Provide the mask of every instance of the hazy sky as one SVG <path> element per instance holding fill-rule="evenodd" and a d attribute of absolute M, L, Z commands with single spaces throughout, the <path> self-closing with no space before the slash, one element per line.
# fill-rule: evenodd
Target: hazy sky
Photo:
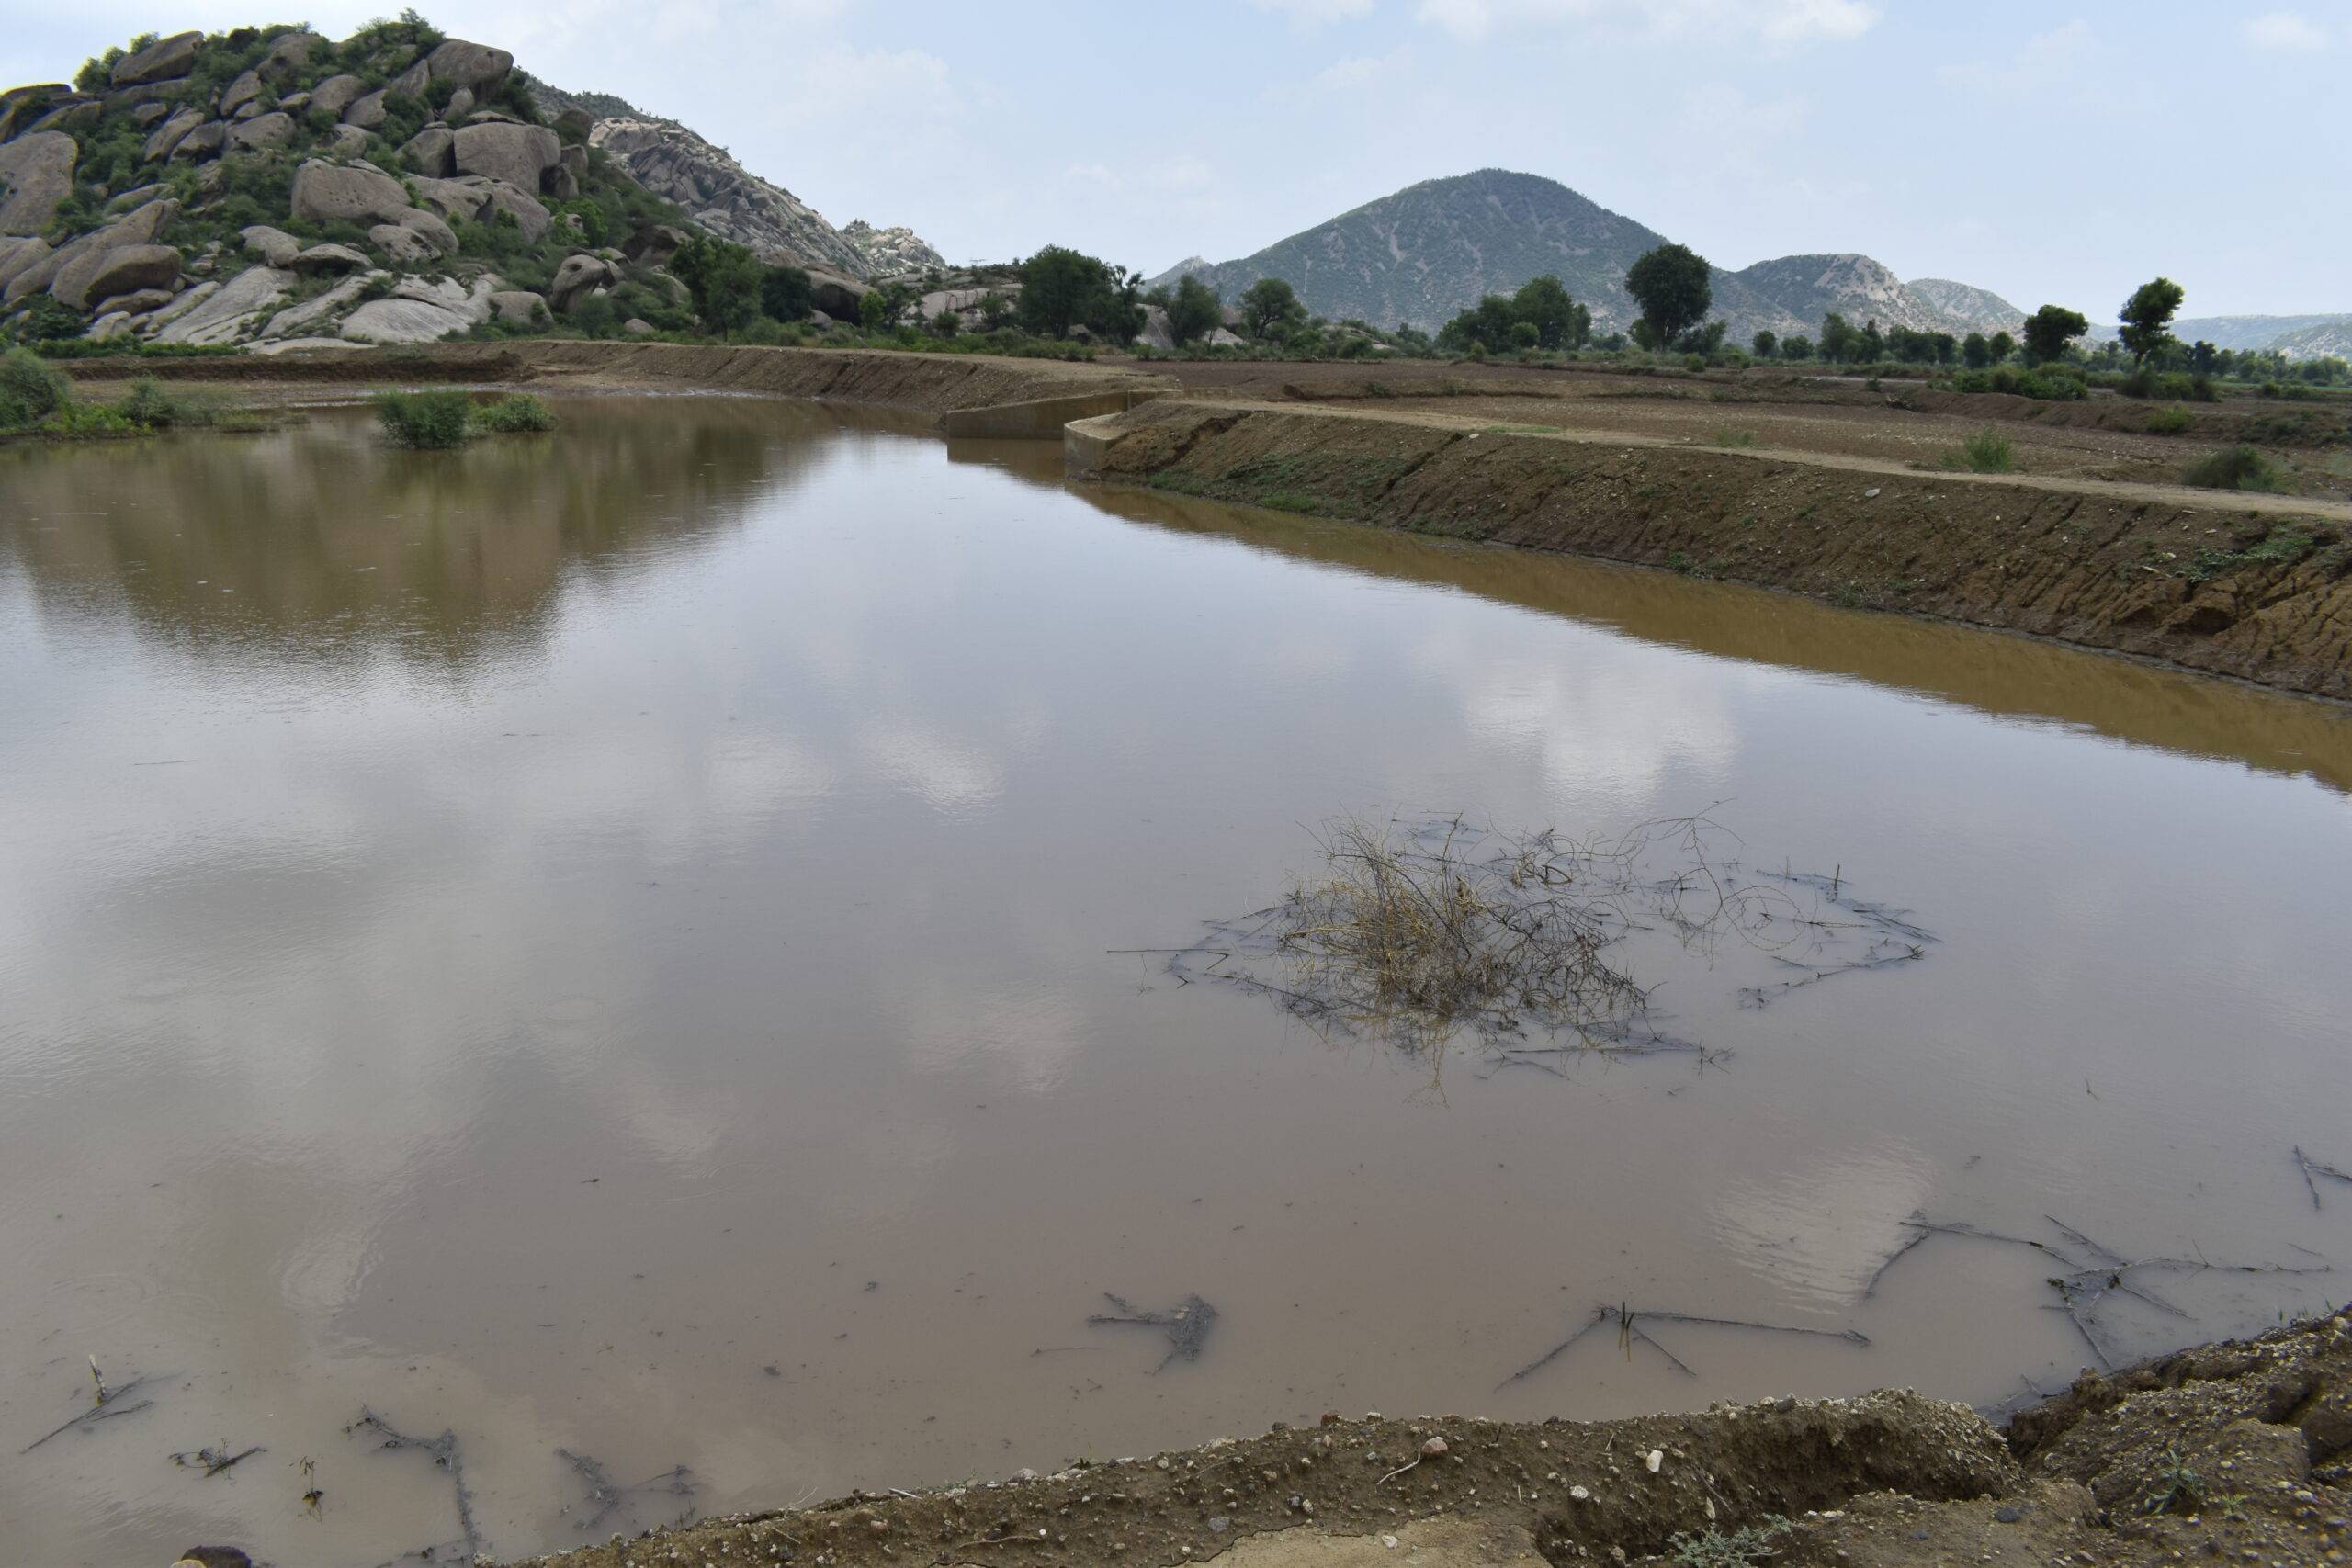
<path fill-rule="evenodd" d="M 444 0 L 423 8 L 445 31 L 514 50 L 523 67 L 561 86 L 607 90 L 689 124 L 833 220 L 910 224 L 955 260 L 1011 255 L 1062 242 L 1154 273 L 1195 252 L 1226 261 L 1412 182 L 1493 164 L 1551 176 L 1732 266 L 1796 252 L 1864 250 L 1906 276 L 1946 276 L 1996 289 L 2028 310 L 2053 299 L 2107 319 L 2132 286 L 2162 270 L 2187 286 L 2187 315 L 2352 310 L 2352 123 L 2340 100 L 2352 58 L 2352 0 L 2301 0 L 2290 9 L 2164 0 L 1171 0 L 1168 3 L 953 5 L 854 0 Z M 0 81 L 54 79 L 105 45 L 140 31 L 263 20 L 251 0 L 85 0 L 73 7 L 17 6 L 0 36 Z M 375 0 L 311 0 L 308 19 L 338 38 L 386 6 Z"/>

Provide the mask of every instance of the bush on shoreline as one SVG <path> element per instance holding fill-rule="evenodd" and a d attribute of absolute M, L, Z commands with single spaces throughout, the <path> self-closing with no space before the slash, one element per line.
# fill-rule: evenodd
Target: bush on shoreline
<path fill-rule="evenodd" d="M 386 389 L 374 394 L 374 404 L 382 429 L 392 445 L 412 449 L 446 449 L 460 446 L 478 434 L 538 433 L 554 429 L 557 419 L 542 400 L 529 394 L 514 394 L 478 407 L 463 389 L 436 389 L 411 392 Z"/>

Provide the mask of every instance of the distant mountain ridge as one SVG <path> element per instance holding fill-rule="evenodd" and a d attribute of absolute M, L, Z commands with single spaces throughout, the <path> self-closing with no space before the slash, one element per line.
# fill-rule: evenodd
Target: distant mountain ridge
<path fill-rule="evenodd" d="M 2290 358 L 2335 356 L 2352 358 L 2352 312 L 2290 315 L 2243 315 L 2177 319 L 2169 327 L 2174 336 L 2183 343 L 2211 342 L 2217 348 L 2235 350 L 2277 350 Z M 2093 328 L 2093 337 L 2107 340 L 2117 335 L 2114 325 L 2101 322 Z"/>
<path fill-rule="evenodd" d="M 646 113 L 614 94 L 569 92 L 534 82 L 534 96 L 548 118 L 573 108 L 590 117 L 589 143 L 613 154 L 644 187 L 675 204 L 710 232 L 751 248 L 765 261 L 823 268 L 862 280 L 946 265 L 945 258 L 907 227 L 877 229 L 860 220 L 838 229 L 787 189 L 749 171 L 730 154 L 679 121 Z"/>
<path fill-rule="evenodd" d="M 1576 299 L 1590 308 L 1597 332 L 1624 331 L 1639 312 L 1623 287 L 1625 268 L 1666 237 L 1543 175 L 1489 169 L 1417 184 L 1277 243 L 1246 258 L 1214 265 L 1182 263 L 1154 282 L 1194 272 L 1229 299 L 1262 276 L 1288 280 L 1312 311 L 1329 317 L 1434 329 L 1488 293 L 1507 293 L 1541 273 L 1557 275 Z M 1856 322 L 1953 332 L 2018 330 L 2026 313 L 1987 290 L 1932 278 L 1914 287 L 1866 254 L 1841 253 L 1776 257 L 1736 271 L 1715 268 L 1712 316 L 1725 321 L 1732 340 L 1742 343 L 1758 331 L 1813 334 L 1830 310 Z"/>

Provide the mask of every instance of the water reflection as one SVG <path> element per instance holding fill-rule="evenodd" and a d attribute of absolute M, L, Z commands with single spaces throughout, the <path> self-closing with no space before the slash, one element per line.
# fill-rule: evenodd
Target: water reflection
<path fill-rule="evenodd" d="M 821 406 L 736 400 L 614 399 L 565 400 L 563 441 L 480 441 L 458 452 L 409 452 L 384 446 L 364 410 L 317 410 L 307 423 L 249 438 L 193 437 L 55 449 L 0 447 L 0 480 L 9 513 L 0 548 L 29 583 L 42 615 L 126 615 L 145 633 L 202 652 L 352 662 L 384 654 L 460 671 L 537 646 L 569 573 L 612 588 L 673 551 L 702 547 L 740 526 L 748 508 L 786 496 L 820 456 L 809 437 L 842 428 L 841 417 Z"/>
<path fill-rule="evenodd" d="M 1047 483 L 1051 450 L 952 448 L 816 409 L 680 400 L 571 404 L 555 437 L 422 460 L 377 450 L 357 414 L 266 440 L 0 454 L 0 1423 L 38 1436 L 89 1397 L 83 1358 L 179 1375 L 154 1411 L 0 1470 L 0 1505 L 28 1561 L 161 1561 L 194 1539 L 235 1539 L 277 1560 L 367 1565 L 453 1532 L 447 1486 L 339 1437 L 364 1404 L 404 1431 L 458 1430 L 495 1551 L 571 1542 L 565 1448 L 631 1478 L 691 1465 L 714 1509 L 1156 1447 L 1335 1407 L 1588 1414 L 1892 1382 L 1990 1398 L 2082 1355 L 2026 1248 L 1981 1255 L 1946 1235 L 1858 1294 L 1912 1211 L 2018 1233 L 2052 1212 L 2136 1257 L 2346 1249 L 2339 1208 L 2314 1213 L 2287 1150 L 2346 1167 L 2341 899 L 2352 828 L 2330 771 L 2345 746 L 2336 714 L 2119 663 L 1677 581 Z M 1309 865 L 1308 825 L 1344 813 L 1468 812 L 1504 828 L 1604 830 L 1723 801 L 1757 869 L 1835 868 L 1926 916 L 1935 961 L 1742 1010 L 1732 968 L 1682 973 L 1661 1001 L 1689 1035 L 1736 1052 L 1722 1071 L 1668 1058 L 1451 1079 L 1442 1110 L 1409 1065 L 1323 1051 L 1272 1008 L 1104 949 L 1178 944 Z M 1872 1342 L 1705 1343 L 1700 1379 L 1585 1350 L 1489 1395 L 1603 1301 L 1869 1334 Z M 1203 1356 L 1156 1377 L 1148 1336 L 1094 1339 L 1082 1377 L 1035 1348 L 1080 1341 L 1105 1289 L 1148 1306 L 1203 1296 L 1223 1314 Z M 220 1438 L 322 1461 L 323 1521 L 244 1484 L 196 1490 L 160 1456 Z M 2215 1275 L 2177 1298 L 2202 1331 L 2253 1324 L 2319 1293 L 2309 1280 Z M 2121 1323 L 2117 1344 L 2157 1345 L 2178 1322 Z"/>

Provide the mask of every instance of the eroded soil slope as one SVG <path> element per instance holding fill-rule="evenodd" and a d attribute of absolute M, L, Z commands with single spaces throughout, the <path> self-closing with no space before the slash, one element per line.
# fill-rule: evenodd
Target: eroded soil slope
<path fill-rule="evenodd" d="M 1097 475 L 1217 499 L 1463 538 L 1569 552 L 1792 590 L 1848 605 L 1901 609 L 2145 656 L 2315 694 L 2352 697 L 2352 552 L 2341 503 L 2018 476 L 1914 472 L 1832 454 L 1702 448 L 1667 441 L 1484 426 L 1458 418 L 1170 398 L 1091 424 L 1090 464 Z"/>

